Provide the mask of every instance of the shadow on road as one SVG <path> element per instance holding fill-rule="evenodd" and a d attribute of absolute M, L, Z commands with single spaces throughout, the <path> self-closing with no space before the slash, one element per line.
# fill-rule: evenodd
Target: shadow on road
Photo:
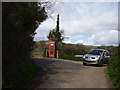
<path fill-rule="evenodd" d="M 96 64 L 89 64 L 85 66 L 94 67 L 107 67 L 107 64 L 101 65 L 103 66 L 99 66 Z"/>
<path fill-rule="evenodd" d="M 57 61 L 52 59 L 42 58 L 33 58 L 34 61 L 37 65 L 38 69 L 38 73 L 37 74 L 33 76 L 32 81 L 31 81 L 23 88 L 28 88 L 33 90 L 41 84 L 45 83 L 44 82 L 43 80 L 47 80 L 50 78 L 45 74 L 56 74 L 57 72 L 50 69 L 52 68 L 48 66 L 52 66 L 50 65 L 56 62 L 59 62 Z"/>

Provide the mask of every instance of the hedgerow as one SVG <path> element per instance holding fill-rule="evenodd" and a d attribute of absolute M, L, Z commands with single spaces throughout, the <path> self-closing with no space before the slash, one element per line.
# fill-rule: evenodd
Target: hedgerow
<path fill-rule="evenodd" d="M 114 86 L 120 89 L 120 58 L 116 56 L 115 56 L 111 58 L 109 62 L 108 69 L 108 73 L 110 77 L 110 78 L 113 82 Z"/>

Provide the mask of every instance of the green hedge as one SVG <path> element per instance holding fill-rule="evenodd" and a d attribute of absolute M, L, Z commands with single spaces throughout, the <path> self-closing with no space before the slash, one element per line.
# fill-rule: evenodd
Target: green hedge
<path fill-rule="evenodd" d="M 9 66 L 9 70 L 7 72 L 3 73 L 4 77 L 3 75 L 4 79 L 3 77 L 3 83 L 2 81 L 3 88 L 22 88 L 26 85 L 27 85 L 28 82 L 32 80 L 32 76 L 37 73 L 37 66 L 34 62 L 33 64 L 33 60 L 31 59 L 29 59 L 28 62 L 24 61 L 26 62 L 21 62 L 15 63 L 17 64 L 13 66 Z"/>
<path fill-rule="evenodd" d="M 116 56 L 117 57 L 112 57 L 110 61 L 109 62 L 108 69 L 108 73 L 110 77 L 110 78 L 113 82 L 114 86 L 120 89 L 120 58 Z"/>
<path fill-rule="evenodd" d="M 2 88 L 18 88 L 23 86 L 31 79 L 33 75 L 37 72 L 36 65 L 30 58 L 31 50 L 32 52 L 35 43 L 33 40 L 35 35 L 35 31 L 37 28 L 39 23 L 40 25 L 47 17 L 47 12 L 45 11 L 45 7 L 42 6 L 41 2 L 19 2 L 8 2 L 10 3 L 3 2 L 2 5 L 2 36 L 3 34 L 2 41 Z"/>
<path fill-rule="evenodd" d="M 71 55 L 63 54 L 59 54 L 59 58 L 61 59 L 65 59 L 77 61 L 82 61 L 82 58 L 76 58 L 75 55 Z"/>

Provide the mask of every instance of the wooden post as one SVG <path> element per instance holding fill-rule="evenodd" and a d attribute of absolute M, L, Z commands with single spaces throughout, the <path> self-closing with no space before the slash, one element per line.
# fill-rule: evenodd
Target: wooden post
<path fill-rule="evenodd" d="M 58 49 L 57 52 L 57 58 L 59 58 L 58 55 L 59 57 L 58 53 Z"/>

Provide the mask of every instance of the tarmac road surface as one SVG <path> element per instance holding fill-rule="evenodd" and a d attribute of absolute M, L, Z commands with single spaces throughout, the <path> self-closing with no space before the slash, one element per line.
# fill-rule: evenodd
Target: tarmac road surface
<path fill-rule="evenodd" d="M 38 58 L 40 59 L 35 59 L 35 61 L 40 68 L 42 68 L 43 71 L 45 71 L 45 74 L 42 76 L 39 74 L 35 79 L 38 81 L 36 87 L 34 88 L 114 88 L 106 73 L 107 66 L 105 65 L 101 67 L 99 67 L 95 65 L 83 66 L 82 62 L 68 60 L 58 59 L 46 59 Z M 41 77 L 43 78 L 41 80 L 40 77 Z M 35 80 L 34 81 L 35 83 Z"/>

